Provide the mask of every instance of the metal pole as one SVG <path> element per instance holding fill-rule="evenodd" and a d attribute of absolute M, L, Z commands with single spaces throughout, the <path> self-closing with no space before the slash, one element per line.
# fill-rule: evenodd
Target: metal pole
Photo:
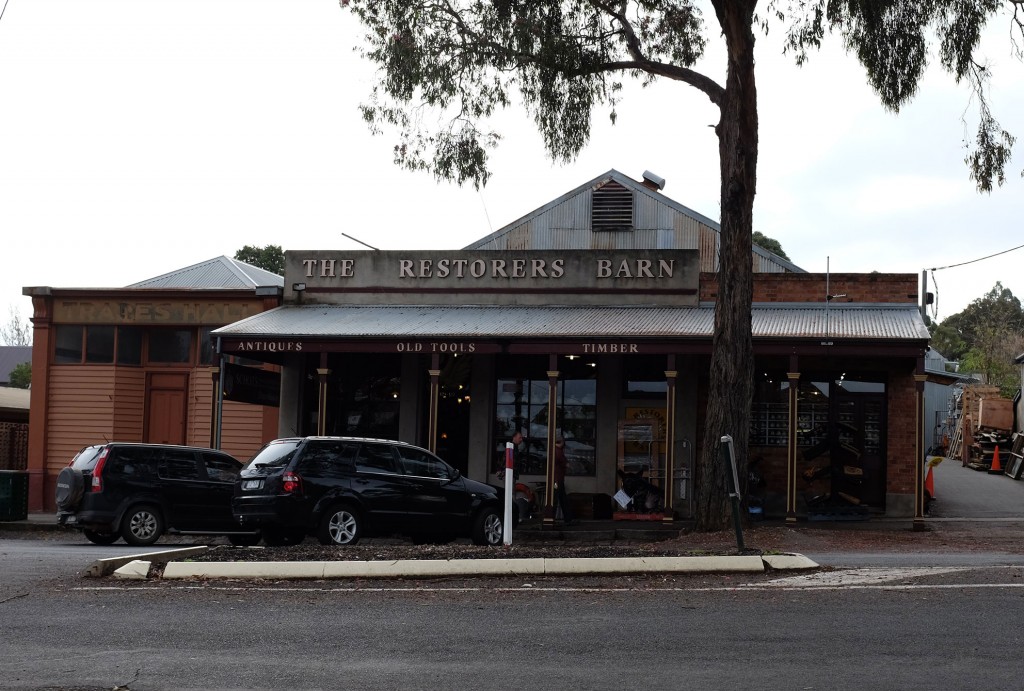
<path fill-rule="evenodd" d="M 219 360 L 219 379 L 216 400 L 216 426 L 214 438 L 214 449 L 221 449 L 223 412 L 223 394 L 225 382 L 225 359 L 222 350 L 222 345 L 221 338 L 217 337 L 217 349 Z"/>
<path fill-rule="evenodd" d="M 504 475 L 505 485 L 505 495 L 503 525 L 503 544 L 509 547 L 512 543 L 512 519 L 514 476 L 514 446 L 511 442 L 507 442 L 505 454 L 505 471 Z"/>
<path fill-rule="evenodd" d="M 733 438 L 729 435 L 723 435 L 721 439 L 723 454 L 726 458 L 722 459 L 727 462 L 727 466 L 731 472 L 731 478 L 732 490 L 730 494 L 734 527 L 736 533 L 737 543 L 737 548 L 741 551 L 745 549 L 744 545 L 740 513 L 740 491 L 738 475 L 733 444 Z"/>

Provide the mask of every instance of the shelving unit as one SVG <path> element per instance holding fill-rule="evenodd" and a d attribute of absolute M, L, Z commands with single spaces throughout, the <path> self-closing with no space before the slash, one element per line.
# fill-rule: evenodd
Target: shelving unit
<path fill-rule="evenodd" d="M 750 446 L 786 446 L 788 442 L 788 403 L 755 403 L 752 408 Z M 798 406 L 797 423 L 797 444 L 802 447 L 813 446 L 827 439 L 828 403 L 817 403 Z"/>

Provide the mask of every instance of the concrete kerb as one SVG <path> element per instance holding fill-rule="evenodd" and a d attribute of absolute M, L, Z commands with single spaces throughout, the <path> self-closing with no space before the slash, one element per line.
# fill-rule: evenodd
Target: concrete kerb
<path fill-rule="evenodd" d="M 86 577 L 103 577 L 108 576 L 117 570 L 133 561 L 146 561 L 150 563 L 168 563 L 175 559 L 185 558 L 208 551 L 209 547 L 205 546 L 192 546 L 194 547 L 181 548 L 143 554 L 127 555 L 96 560 L 81 574 Z"/>
<path fill-rule="evenodd" d="M 168 562 L 163 573 L 163 579 L 220 578 L 258 579 L 263 578 L 296 579 L 371 578 L 404 578 L 456 576 L 606 575 L 632 573 L 762 573 L 766 567 L 779 570 L 804 570 L 817 568 L 818 564 L 798 553 L 760 556 L 639 557 L 633 558 L 547 558 L 362 561 L 298 562 Z"/>

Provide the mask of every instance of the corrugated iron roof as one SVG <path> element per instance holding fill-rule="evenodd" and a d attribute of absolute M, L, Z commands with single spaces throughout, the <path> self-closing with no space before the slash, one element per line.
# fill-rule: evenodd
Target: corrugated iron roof
<path fill-rule="evenodd" d="M 573 306 L 367 306 L 332 305 L 285 305 L 216 330 L 214 334 L 227 337 L 398 338 L 622 338 L 711 338 L 714 324 L 714 307 L 706 304 L 696 308 Z M 754 338 L 838 338 L 888 340 L 928 340 L 928 331 L 916 307 L 909 305 L 824 307 L 819 305 L 797 306 L 754 306 L 752 320 Z"/>
<path fill-rule="evenodd" d="M 284 286 L 284 277 L 254 266 L 225 256 L 221 256 L 129 285 L 128 288 L 187 288 L 191 289 L 250 288 L 269 286 Z"/>

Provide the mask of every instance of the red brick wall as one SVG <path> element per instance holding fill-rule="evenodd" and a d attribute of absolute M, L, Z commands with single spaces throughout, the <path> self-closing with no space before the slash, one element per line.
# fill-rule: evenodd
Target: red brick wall
<path fill-rule="evenodd" d="M 828 294 L 845 296 L 833 299 L 833 304 L 850 303 L 918 303 L 918 276 L 914 274 L 832 274 L 828 276 L 824 274 L 761 273 L 754 275 L 753 302 L 822 302 L 826 294 L 826 277 L 828 282 Z M 700 273 L 700 301 L 716 301 L 718 294 L 718 273 Z"/>
<path fill-rule="evenodd" d="M 891 372 L 887 390 L 888 399 L 887 462 L 887 493 L 915 495 L 916 421 L 916 384 L 912 373 Z"/>

